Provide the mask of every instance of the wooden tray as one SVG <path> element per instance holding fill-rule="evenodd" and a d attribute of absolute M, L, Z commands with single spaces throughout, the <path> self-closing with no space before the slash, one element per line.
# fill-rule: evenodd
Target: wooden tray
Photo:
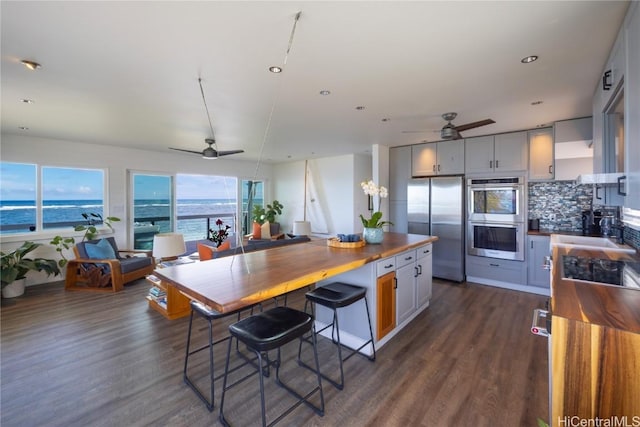
<path fill-rule="evenodd" d="M 344 248 L 359 248 L 365 246 L 366 242 L 363 240 L 361 240 L 357 242 L 342 242 L 337 238 L 329 238 L 327 241 L 327 245 L 331 247 Z"/>

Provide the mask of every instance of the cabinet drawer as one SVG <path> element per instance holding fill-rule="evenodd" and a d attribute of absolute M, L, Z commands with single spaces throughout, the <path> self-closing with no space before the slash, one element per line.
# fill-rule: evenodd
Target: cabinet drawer
<path fill-rule="evenodd" d="M 376 266 L 377 272 L 377 277 L 380 277 L 390 272 L 395 271 L 396 266 L 395 259 L 396 258 L 391 257 L 377 262 Z"/>
<path fill-rule="evenodd" d="M 416 249 L 416 255 L 418 259 L 419 259 L 432 255 L 432 244 L 428 244 L 428 245 L 423 246 Z"/>
<path fill-rule="evenodd" d="M 400 268 L 411 263 L 415 262 L 416 258 L 416 254 L 415 250 L 411 250 L 413 251 L 408 251 L 396 256 L 395 259 L 396 268 Z"/>
<path fill-rule="evenodd" d="M 524 262 L 505 260 L 481 257 L 468 257 L 467 270 L 467 276 L 473 276 L 497 281 L 523 285 L 526 279 L 526 267 Z"/>

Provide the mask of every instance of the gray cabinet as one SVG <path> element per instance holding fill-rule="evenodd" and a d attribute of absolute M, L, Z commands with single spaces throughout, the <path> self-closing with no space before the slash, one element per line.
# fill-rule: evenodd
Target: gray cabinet
<path fill-rule="evenodd" d="M 637 120 L 640 116 L 640 7 L 636 1 L 630 7 L 626 30 L 626 45 L 627 58 L 626 62 L 627 70 L 625 77 L 625 92 L 627 109 L 625 113 L 625 151 L 626 195 L 624 201 L 624 207 L 640 211 L 640 120 Z"/>
<path fill-rule="evenodd" d="M 420 308 L 429 303 L 432 295 L 432 245 L 431 244 L 416 248 L 416 264 L 417 268 L 416 287 L 416 298 L 417 308 Z"/>
<path fill-rule="evenodd" d="M 455 175 L 464 173 L 464 139 L 420 144 L 412 146 L 412 165 L 411 172 L 413 177 L 420 177 L 440 175 Z"/>
<path fill-rule="evenodd" d="M 465 139 L 465 172 L 468 174 L 498 174 L 503 175 L 518 172 L 525 172 L 527 169 L 528 150 L 527 135 L 527 131 L 509 133 L 471 138 Z"/>
<path fill-rule="evenodd" d="M 528 172 L 530 181 L 554 179 L 554 141 L 552 128 L 545 128 L 543 129 L 533 130 L 528 132 L 529 155 L 529 165 Z"/>
<path fill-rule="evenodd" d="M 395 257 L 396 271 L 396 324 L 400 325 L 410 317 L 416 311 L 416 302 L 415 279 L 417 277 L 416 256 L 415 250 L 411 250 L 403 253 Z"/>
<path fill-rule="evenodd" d="M 550 236 L 534 235 L 527 235 L 527 248 L 526 257 L 528 266 L 527 279 L 527 283 L 529 286 L 533 286 L 550 289 L 550 272 L 548 268 L 545 268 L 546 264 L 545 257 L 550 255 Z"/>
<path fill-rule="evenodd" d="M 585 117 L 576 119 L 554 122 L 554 138 L 555 180 L 575 180 L 580 175 L 593 174 L 593 121 L 591 117 Z"/>

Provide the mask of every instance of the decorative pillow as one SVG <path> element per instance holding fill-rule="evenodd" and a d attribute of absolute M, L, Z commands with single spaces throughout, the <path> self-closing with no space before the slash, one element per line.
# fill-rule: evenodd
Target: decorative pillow
<path fill-rule="evenodd" d="M 116 255 L 110 243 L 105 239 L 101 239 L 98 243 L 94 244 L 86 244 L 85 249 L 87 254 L 90 259 L 116 259 Z"/>
<path fill-rule="evenodd" d="M 216 248 L 218 252 L 219 251 L 223 251 L 226 250 L 231 249 L 231 246 L 230 241 L 226 240 L 228 241 L 223 242 L 221 245 Z"/>
<path fill-rule="evenodd" d="M 260 234 L 262 235 L 258 238 L 265 239 L 271 239 L 270 226 L 270 225 L 269 221 L 265 221 L 265 223 L 261 225 L 260 230 Z"/>
<path fill-rule="evenodd" d="M 211 246 L 199 243 L 198 242 L 197 247 L 200 261 L 202 261 L 209 260 L 214 258 L 214 252 L 217 249 Z"/>

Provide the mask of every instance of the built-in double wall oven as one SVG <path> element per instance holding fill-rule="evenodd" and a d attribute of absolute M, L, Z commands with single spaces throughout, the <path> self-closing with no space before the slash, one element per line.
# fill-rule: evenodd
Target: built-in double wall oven
<path fill-rule="evenodd" d="M 471 178 L 467 180 L 468 193 L 467 197 L 468 211 L 467 248 L 470 255 L 513 260 L 524 260 L 525 220 L 525 189 L 523 177 L 508 177 L 506 178 Z"/>

